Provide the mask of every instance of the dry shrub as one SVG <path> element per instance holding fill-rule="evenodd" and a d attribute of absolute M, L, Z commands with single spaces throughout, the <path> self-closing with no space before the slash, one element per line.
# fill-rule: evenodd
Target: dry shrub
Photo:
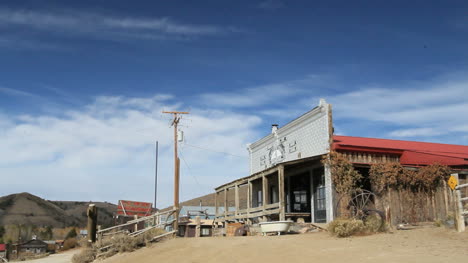
<path fill-rule="evenodd" d="M 91 248 L 84 248 L 86 249 L 82 249 L 80 253 L 73 255 L 72 260 L 73 263 L 89 263 L 93 261 L 95 259 L 96 253 L 95 249 Z"/>
<path fill-rule="evenodd" d="M 368 233 L 374 233 L 387 231 L 386 230 L 385 224 L 382 224 L 382 219 L 380 216 L 376 215 L 370 215 L 365 218 L 364 223 L 365 227 L 365 231 Z"/>
<path fill-rule="evenodd" d="M 139 244 L 144 244 L 147 246 L 150 244 L 152 239 L 157 236 L 165 233 L 166 231 L 160 228 L 154 228 L 136 237 L 138 245 Z"/>
<path fill-rule="evenodd" d="M 414 182 L 413 188 L 427 192 L 434 192 L 438 186 L 440 186 L 443 181 L 448 179 L 450 175 L 450 170 L 448 166 L 442 165 L 436 163 L 422 168 L 417 172 Z"/>
<path fill-rule="evenodd" d="M 127 252 L 131 252 L 140 247 L 145 246 L 149 246 L 149 245 L 154 237 L 167 232 L 162 229 L 154 228 L 143 233 L 135 237 L 132 237 L 125 234 L 118 234 L 100 241 L 96 249 L 98 250 L 101 248 L 107 247 L 106 252 L 101 255 L 104 257 L 109 257 L 119 253 Z"/>
<path fill-rule="evenodd" d="M 69 238 L 64 241 L 63 250 L 66 250 L 74 248 L 78 245 L 78 242 L 76 238 Z"/>
<path fill-rule="evenodd" d="M 339 218 L 334 220 L 328 224 L 328 231 L 333 235 L 340 237 L 347 237 L 355 235 L 374 234 L 372 233 L 383 232 L 386 230 L 385 224 L 382 225 L 382 219 L 377 215 L 368 215 L 364 220 Z"/>
<path fill-rule="evenodd" d="M 450 172 L 449 167 L 442 165 L 436 163 L 428 166 L 423 167 L 416 171 L 405 169 L 400 163 L 382 163 L 372 164 L 369 173 L 370 181 L 371 181 L 374 192 L 381 195 L 391 189 L 399 190 L 400 189 L 408 189 L 414 191 L 433 192 L 441 185 L 442 181 L 448 179 Z"/>
<path fill-rule="evenodd" d="M 137 238 L 132 237 L 124 234 L 114 236 L 111 240 L 112 245 L 112 249 L 116 250 L 116 252 L 131 252 L 137 248 L 138 246 L 138 242 Z"/>
<path fill-rule="evenodd" d="M 337 193 L 342 194 L 347 194 L 353 190 L 360 189 L 360 183 L 362 176 L 359 172 L 354 169 L 353 165 L 344 155 L 337 152 L 332 151 L 322 160 L 322 164 L 330 166 L 333 184 Z"/>
<path fill-rule="evenodd" d="M 364 222 L 362 220 L 352 219 L 336 219 L 334 220 L 328 224 L 328 230 L 331 234 L 336 236 L 339 237 L 346 237 L 358 234 L 363 232 L 365 228 Z"/>
<path fill-rule="evenodd" d="M 78 246 L 83 247 L 87 247 L 89 242 L 86 236 L 85 238 L 81 238 L 78 242 Z"/>
<path fill-rule="evenodd" d="M 369 172 L 369 176 L 372 186 L 374 193 L 381 194 L 388 191 L 390 187 L 391 188 L 396 188 L 402 185 L 407 178 L 403 175 L 405 174 L 404 169 L 399 163 L 393 162 L 387 163 L 380 163 L 372 164 Z"/>

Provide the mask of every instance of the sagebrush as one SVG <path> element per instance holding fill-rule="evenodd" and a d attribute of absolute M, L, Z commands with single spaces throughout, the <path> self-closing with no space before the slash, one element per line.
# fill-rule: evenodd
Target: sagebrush
<path fill-rule="evenodd" d="M 93 261 L 94 261 L 96 254 L 96 250 L 93 248 L 85 248 L 81 250 L 81 252 L 74 255 L 73 254 L 72 261 L 74 263 L 89 263 Z"/>
<path fill-rule="evenodd" d="M 334 220 L 328 224 L 328 231 L 333 235 L 339 237 L 347 237 L 355 235 L 370 234 L 379 232 L 383 232 L 386 230 L 385 225 L 383 225 L 380 217 L 375 215 L 371 215 L 362 220 L 357 219 L 339 218 Z"/>
<path fill-rule="evenodd" d="M 331 234 L 336 236 L 339 237 L 346 237 L 354 235 L 358 233 L 361 233 L 365 228 L 364 222 L 362 220 L 352 219 L 336 219 L 334 220 L 328 224 L 328 230 Z"/>
<path fill-rule="evenodd" d="M 73 263 L 85 263 L 92 262 L 95 258 L 99 256 L 104 258 L 112 256 L 118 253 L 131 252 L 141 247 L 149 245 L 154 237 L 166 232 L 162 229 L 156 228 L 145 232 L 135 237 L 132 237 L 128 235 L 123 233 L 112 236 L 99 241 L 91 248 L 85 248 L 82 252 L 78 254 L 73 257 Z"/>

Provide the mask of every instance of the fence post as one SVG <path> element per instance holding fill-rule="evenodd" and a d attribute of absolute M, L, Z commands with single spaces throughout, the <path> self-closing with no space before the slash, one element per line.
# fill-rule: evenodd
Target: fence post
<path fill-rule="evenodd" d="M 97 216 L 97 207 L 94 205 L 96 204 L 90 204 L 87 210 L 87 216 L 88 220 L 87 227 L 88 241 L 88 245 L 91 245 L 91 243 L 95 243 L 96 242 Z"/>
<path fill-rule="evenodd" d="M 196 226 L 195 231 L 195 237 L 200 237 L 201 235 L 201 220 L 200 216 L 196 216 L 195 219 Z M 189 229 L 185 230 L 188 231 L 188 230 Z"/>
<path fill-rule="evenodd" d="M 461 191 L 457 186 L 455 189 L 455 205 L 456 203 L 455 212 L 455 221 L 458 233 L 459 232 L 464 232 L 465 230 L 465 225 L 463 211 L 463 207 L 461 197 Z M 459 178 L 458 174 L 452 174 L 452 177 L 453 175 L 456 179 L 458 183 L 459 182 Z"/>

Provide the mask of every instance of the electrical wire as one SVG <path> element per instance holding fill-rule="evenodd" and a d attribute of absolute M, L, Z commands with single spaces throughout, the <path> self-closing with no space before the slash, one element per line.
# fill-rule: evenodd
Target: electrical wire
<path fill-rule="evenodd" d="M 197 178 L 191 171 L 191 169 L 183 156 L 182 151 L 179 150 L 179 154 L 184 163 L 187 168 L 188 173 L 194 178 L 194 180 L 197 185 L 199 189 L 202 189 L 200 184 Z"/>

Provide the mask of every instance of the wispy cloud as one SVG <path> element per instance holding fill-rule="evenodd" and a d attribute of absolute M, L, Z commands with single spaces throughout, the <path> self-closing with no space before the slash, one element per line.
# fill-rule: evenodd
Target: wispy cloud
<path fill-rule="evenodd" d="M 53 12 L 24 10 L 0 9 L 0 26 L 11 28 L 16 27 L 21 27 L 33 30 L 38 30 L 50 33 L 72 35 L 90 36 L 98 38 L 114 39 L 137 38 L 146 38 L 161 39 L 169 37 L 192 37 L 215 36 L 230 33 L 236 31 L 235 28 L 212 25 L 201 25 L 189 23 L 184 23 L 165 17 L 148 18 L 146 17 L 132 17 L 69 11 L 63 10 L 59 12 Z"/>
<path fill-rule="evenodd" d="M 418 125 L 437 126 L 444 125 L 458 121 L 468 121 L 468 115 L 459 113 L 468 112 L 468 104 L 464 98 L 468 87 L 468 79 L 467 81 L 439 83 L 426 83 L 422 86 L 408 86 L 395 89 L 380 87 L 373 87 L 333 96 L 330 99 L 336 103 L 337 114 L 342 118 L 355 118 L 387 122 L 402 125 Z"/>
<path fill-rule="evenodd" d="M 275 108 L 277 110 L 292 105 L 296 105 L 296 103 L 288 103 L 287 99 L 299 97 L 316 93 L 320 86 L 324 84 L 326 77 L 315 75 L 309 75 L 301 79 L 261 85 L 245 88 L 240 88 L 235 92 L 226 92 L 208 93 L 200 95 L 201 100 L 204 104 L 209 105 L 236 108 L 243 108 L 254 107 L 259 108 L 268 105 L 270 110 Z"/>
<path fill-rule="evenodd" d="M 31 93 L 24 91 L 16 89 L 9 88 L 0 86 L 0 93 L 3 93 L 7 95 L 14 96 L 31 97 L 39 97 L 39 96 L 32 93 Z"/>
<path fill-rule="evenodd" d="M 426 137 L 435 136 L 443 134 L 442 132 L 437 130 L 438 129 L 430 128 L 411 128 L 407 129 L 401 129 L 393 131 L 388 134 L 392 137 Z"/>

